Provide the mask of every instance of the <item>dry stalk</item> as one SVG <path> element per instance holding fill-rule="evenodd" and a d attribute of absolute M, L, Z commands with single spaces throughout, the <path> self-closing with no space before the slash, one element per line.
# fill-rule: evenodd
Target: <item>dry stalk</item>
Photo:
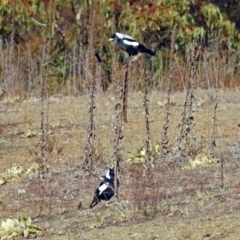
<path fill-rule="evenodd" d="M 37 161 L 39 165 L 39 177 L 43 175 L 44 175 L 45 172 L 47 172 L 46 165 L 47 159 L 45 150 L 46 146 L 46 132 L 45 117 L 46 113 L 45 106 L 46 86 L 46 80 L 44 74 L 41 76 L 40 87 L 41 106 L 40 115 L 40 134 L 39 145 L 40 149 L 39 156 Z"/>
<path fill-rule="evenodd" d="M 86 165 L 90 168 L 94 167 L 93 166 L 93 163 L 95 152 L 94 144 L 95 134 L 94 132 L 95 128 L 94 118 L 95 100 L 96 85 L 95 74 L 95 59 L 94 46 L 93 48 L 94 42 L 94 32 L 95 16 L 95 12 L 92 6 L 91 15 L 91 25 L 90 30 L 89 51 L 89 57 L 90 65 L 89 63 L 90 75 L 90 90 L 89 111 L 89 119 L 88 123 L 89 123 L 87 131 L 87 137 L 86 144 L 84 150 L 85 155 L 84 156 L 84 165 Z"/>
<path fill-rule="evenodd" d="M 213 110 L 213 115 L 212 120 L 213 118 L 212 125 L 212 131 L 210 139 L 210 154 L 214 159 L 215 153 L 215 151 L 214 150 L 216 146 L 216 134 L 217 116 L 218 98 L 218 91 L 220 75 L 220 57 L 218 53 L 217 54 L 216 61 L 214 61 L 215 63 L 215 71 L 216 75 L 214 87 L 215 89 L 215 95 L 213 98 L 214 103 Z"/>
<path fill-rule="evenodd" d="M 121 81 L 121 76 L 117 75 L 117 71 L 118 69 L 115 65 L 114 67 L 115 71 L 114 72 L 114 76 L 115 76 L 117 80 L 116 93 L 116 102 L 115 109 L 116 117 L 114 125 L 114 130 L 113 151 L 113 155 L 115 164 L 114 168 L 115 176 L 114 182 L 115 190 L 115 195 L 118 199 L 118 186 L 117 182 L 119 169 L 120 165 L 120 161 L 122 160 L 121 151 L 121 141 L 123 138 L 122 130 L 123 116 L 123 111 L 124 101 L 123 92 L 124 86 L 122 86 Z M 123 76 L 126 77 L 126 73 L 128 70 L 128 62 L 129 60 L 127 59 L 123 66 Z"/>
<path fill-rule="evenodd" d="M 113 150 L 114 171 L 115 176 L 114 181 L 115 190 L 114 188 L 114 190 L 116 198 L 118 198 L 119 190 L 119 186 L 117 183 L 120 162 L 122 158 L 121 153 L 121 141 L 123 137 L 122 132 L 123 109 L 123 91 L 121 75 L 119 72 L 120 69 L 119 64 L 116 60 L 116 47 L 114 43 L 112 52 L 113 60 L 113 81 L 111 81 L 116 83 L 116 93 L 115 118 L 114 129 Z M 113 22 L 112 27 L 112 32 L 116 32 L 116 21 L 115 17 L 113 17 L 112 22 Z"/>
<path fill-rule="evenodd" d="M 39 155 L 37 161 L 39 165 L 39 180 L 44 177 L 44 175 L 49 171 L 48 166 L 47 147 L 47 143 L 48 121 L 48 111 L 49 107 L 47 99 L 48 95 L 47 80 L 50 70 L 50 47 L 51 31 L 51 25 L 52 21 L 51 16 L 51 3 L 48 10 L 49 12 L 49 21 L 48 36 L 45 41 L 42 54 L 42 59 L 40 77 L 40 96 L 41 100 L 40 121 L 40 128 L 39 151 Z"/>
<path fill-rule="evenodd" d="M 143 98 L 143 104 L 145 112 L 145 125 L 146 129 L 145 138 L 145 143 L 144 143 L 146 151 L 146 162 L 149 163 L 150 161 L 150 155 L 149 151 L 150 141 L 150 132 L 149 115 L 149 111 L 148 106 L 149 102 L 148 97 L 148 82 L 146 72 L 146 64 L 145 57 L 143 54 L 141 57 L 141 63 L 142 67 L 141 78 L 143 82 L 144 93 Z"/>
<path fill-rule="evenodd" d="M 221 186 L 223 189 L 224 185 L 224 159 L 222 155 L 220 160 L 221 166 Z"/>
<path fill-rule="evenodd" d="M 178 155 L 182 156 L 184 161 L 186 161 L 188 156 L 191 155 L 191 152 L 194 148 L 194 144 L 195 138 L 194 134 L 193 129 L 195 122 L 193 114 L 193 106 L 194 94 L 193 96 L 194 88 L 194 82 L 197 66 L 197 65 L 201 52 L 200 47 L 196 49 L 192 49 L 189 61 L 190 65 L 190 75 L 188 79 L 186 97 L 184 105 L 184 110 L 182 114 L 181 128 L 180 137 L 178 137 L 178 145 L 177 149 Z"/>
<path fill-rule="evenodd" d="M 213 108 L 213 115 L 212 119 L 213 117 L 212 126 L 212 131 L 210 139 L 210 154 L 213 158 L 215 154 L 214 148 L 215 150 L 216 144 L 216 129 L 217 113 L 217 109 L 218 105 L 217 98 L 218 94 L 216 89 L 215 101 L 213 102 L 215 102 Z"/>
<path fill-rule="evenodd" d="M 11 29 L 10 40 L 8 49 L 9 51 L 7 56 L 4 56 L 3 61 L 5 69 L 4 67 L 3 70 L 1 65 L 1 72 L 5 72 L 4 76 L 2 78 L 3 82 L 2 86 L 1 86 L 3 90 L 8 91 L 15 90 L 15 85 L 17 81 L 16 80 L 16 75 L 15 77 L 16 70 L 14 64 L 14 42 L 16 31 L 16 21 L 15 17 L 16 13 L 16 0 L 14 0 L 12 4 L 13 4 L 12 9 Z M 2 43 L 2 48 L 4 43 L 4 38 L 1 39 Z M 2 53 L 4 52 L 3 50 Z"/>
<path fill-rule="evenodd" d="M 141 77 L 143 84 L 144 93 L 143 98 L 143 104 L 145 112 L 145 125 L 146 129 L 145 136 L 145 143 L 144 143 L 146 151 L 146 164 L 141 170 L 141 175 L 142 181 L 140 181 L 140 185 L 141 185 L 140 189 L 142 189 L 141 194 L 137 194 L 137 201 L 140 196 L 140 202 L 137 202 L 139 210 L 143 210 L 144 215 L 147 217 L 153 217 L 156 213 L 157 206 L 159 198 L 159 189 L 160 183 L 157 179 L 155 175 L 153 165 L 151 164 L 150 141 L 151 141 L 150 134 L 150 130 L 149 109 L 148 88 L 149 86 L 146 68 L 146 60 L 145 55 L 141 55 L 141 62 L 142 68 Z M 140 40 L 143 42 L 143 39 Z M 142 39 L 142 33 L 141 36 Z M 143 203 L 142 201 L 143 198 Z"/>
<path fill-rule="evenodd" d="M 141 76 L 144 91 L 143 100 L 143 105 L 145 112 L 145 124 L 146 128 L 145 139 L 144 144 L 146 152 L 146 163 L 150 163 L 150 154 L 149 150 L 150 146 L 150 129 L 149 114 L 148 103 L 149 105 L 148 94 L 148 81 L 146 71 L 146 59 L 144 54 L 142 54 L 141 57 L 141 69 L 142 67 Z M 144 42 L 142 30 L 140 33 L 140 42 Z"/>
<path fill-rule="evenodd" d="M 124 77 L 123 94 L 123 119 L 124 123 L 127 123 L 128 122 L 127 117 L 127 109 L 128 105 L 127 107 L 128 101 L 127 102 L 128 94 L 128 74 L 129 64 L 129 60 L 126 60 L 124 64 Z"/>
<path fill-rule="evenodd" d="M 49 75 L 50 69 L 50 48 L 52 32 L 51 26 L 52 22 L 52 15 L 51 0 L 48 9 L 49 13 L 49 17 L 48 21 L 49 21 L 48 35 L 45 40 L 45 43 L 43 47 L 42 55 L 42 59 L 40 73 L 40 96 L 41 100 L 40 115 L 40 127 L 39 132 L 40 130 L 38 145 L 39 150 L 36 159 L 36 163 L 37 161 L 39 167 L 38 174 L 38 184 L 39 190 L 38 192 L 40 196 L 39 211 L 40 216 L 44 208 L 45 200 L 47 193 L 47 188 L 45 180 L 47 179 L 47 175 L 49 172 L 49 165 L 48 152 L 53 150 L 53 145 L 49 149 L 49 143 L 50 143 L 48 135 L 48 103 L 47 99 L 48 95 L 47 80 Z"/>
<path fill-rule="evenodd" d="M 176 29 L 177 25 L 175 24 L 172 31 L 171 44 L 170 58 L 169 67 L 168 83 L 167 90 L 167 102 L 165 110 L 166 108 L 165 122 L 162 128 L 162 130 L 161 134 L 162 138 L 161 145 L 162 155 L 165 155 L 169 153 L 169 145 L 168 131 L 170 120 L 170 111 L 171 103 L 170 105 L 171 97 L 172 86 L 174 67 L 174 53 L 176 34 Z"/>
<path fill-rule="evenodd" d="M 124 76 L 123 93 L 123 119 L 124 123 L 126 123 L 128 122 L 127 117 L 128 99 L 129 82 L 129 72 L 131 72 L 129 68 L 132 66 L 132 62 L 130 57 L 127 59 L 126 59 L 123 65 L 124 72 Z"/>
<path fill-rule="evenodd" d="M 144 67 L 143 71 L 144 89 L 144 96 L 143 103 L 145 111 L 145 122 L 146 130 L 145 141 L 146 157 L 146 161 L 149 162 L 150 162 L 149 146 L 150 146 L 150 130 L 149 117 L 148 102 L 149 104 L 148 95 L 148 87 L 146 73 L 146 67 Z"/>

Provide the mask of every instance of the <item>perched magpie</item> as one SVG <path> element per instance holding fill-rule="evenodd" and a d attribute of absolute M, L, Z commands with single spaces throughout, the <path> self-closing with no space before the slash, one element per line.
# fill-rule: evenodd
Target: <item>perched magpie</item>
<path fill-rule="evenodd" d="M 153 56 L 155 55 L 155 52 L 147 48 L 142 44 L 133 39 L 131 36 L 124 34 L 116 32 L 109 38 L 109 41 L 114 41 L 117 45 L 119 47 L 123 50 L 125 51 L 131 56 L 137 55 L 140 51 L 140 53 L 145 53 L 149 54 Z"/>
<path fill-rule="evenodd" d="M 98 204 L 102 200 L 108 201 L 109 200 L 114 196 L 114 171 L 113 169 L 109 169 L 106 174 L 106 175 L 100 177 L 102 181 L 101 182 L 95 192 L 94 197 L 91 204 L 90 203 L 90 208 L 92 208 Z"/>

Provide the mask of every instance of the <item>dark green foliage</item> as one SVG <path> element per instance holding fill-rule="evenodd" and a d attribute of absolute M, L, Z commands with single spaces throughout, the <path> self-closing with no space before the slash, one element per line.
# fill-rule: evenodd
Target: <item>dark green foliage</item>
<path fill-rule="evenodd" d="M 83 87 L 86 80 L 88 59 L 86 57 L 89 46 L 90 18 L 91 8 L 96 12 L 95 29 L 94 35 L 95 41 L 93 48 L 98 52 L 103 60 L 102 69 L 102 83 L 107 86 L 105 76 L 111 76 L 113 61 L 113 47 L 106 41 L 112 33 L 114 23 L 116 31 L 127 33 L 139 40 L 141 30 L 145 46 L 157 51 L 157 56 L 147 61 L 147 71 L 152 71 L 153 83 L 158 75 L 168 69 L 167 62 L 170 48 L 171 30 L 176 23 L 178 27 L 176 37 L 176 54 L 183 55 L 193 41 L 197 41 L 205 48 L 211 47 L 212 41 L 217 41 L 219 45 L 219 50 L 232 51 L 240 49 L 240 33 L 235 29 L 240 27 L 240 18 L 238 12 L 240 5 L 237 1 L 210 1 L 206 0 L 200 1 L 176 1 L 125 0 L 120 3 L 116 0 L 102 0 L 90 1 L 85 0 L 77 1 L 62 1 L 58 0 L 46 1 L 36 0 L 32 1 L 17 0 L 13 1 L 3 1 L 0 6 L 0 34 L 3 49 L 7 51 L 9 46 L 13 46 L 12 39 L 20 52 L 14 51 L 15 56 L 21 56 L 27 50 L 39 56 L 45 43 L 44 39 L 49 37 L 50 49 L 51 79 L 62 88 L 68 80 L 73 81 L 78 91 L 84 91 Z M 123 61 L 123 53 L 117 49 L 118 60 Z M 29 71 L 26 64 L 26 69 L 20 69 L 20 75 Z M 4 71 L 5 66 L 0 66 L 1 71 Z M 27 62 L 26 59 L 20 59 L 21 62 Z M 39 75 L 36 69 L 34 75 Z M 1 76 L 0 84 L 4 82 Z M 52 29 L 49 36 L 48 29 Z M 50 93 L 57 91 L 53 89 Z M 140 78 L 140 74 L 135 78 Z M 157 81 L 154 86 L 158 85 Z"/>

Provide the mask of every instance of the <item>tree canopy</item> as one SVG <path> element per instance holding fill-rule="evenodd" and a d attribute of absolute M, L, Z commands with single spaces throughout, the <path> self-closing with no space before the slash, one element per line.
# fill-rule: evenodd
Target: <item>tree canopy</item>
<path fill-rule="evenodd" d="M 111 51 L 112 45 L 107 42 L 108 37 L 115 31 L 123 32 L 137 39 L 141 38 L 148 47 L 158 51 L 165 52 L 169 51 L 171 34 L 171 30 L 175 24 L 177 25 L 176 44 L 176 49 L 180 55 L 186 51 L 186 47 L 196 42 L 200 42 L 205 47 L 209 47 L 210 42 L 217 40 L 219 45 L 219 50 L 230 51 L 228 52 L 238 51 L 240 47 L 240 36 L 239 32 L 240 24 L 240 3 L 236 0 L 225 1 L 215 0 L 163 0 L 159 1 L 147 0 L 82 0 L 78 1 L 74 0 L 40 0 L 1 0 L 0 9 L 0 33 L 2 48 L 6 49 L 13 43 L 18 45 L 22 49 L 27 49 L 33 54 L 39 54 L 40 49 L 47 40 L 51 42 L 49 50 L 53 60 L 51 62 L 52 66 L 55 66 L 52 74 L 63 79 L 67 79 L 70 69 L 64 65 L 71 59 L 76 47 L 79 53 L 79 57 L 82 62 L 86 60 L 85 54 L 89 48 L 89 39 L 94 30 L 93 42 L 95 50 L 99 52 L 107 63 L 107 69 L 111 64 Z M 94 25 L 90 24 L 94 13 Z"/>

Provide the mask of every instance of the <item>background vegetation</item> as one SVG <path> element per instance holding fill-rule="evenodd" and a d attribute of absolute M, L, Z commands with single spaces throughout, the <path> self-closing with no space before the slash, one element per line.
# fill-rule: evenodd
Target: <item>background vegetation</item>
<path fill-rule="evenodd" d="M 31 1 L 15 0 L 13 1 L 1 1 L 0 10 L 1 61 L 0 66 L 0 82 L 2 91 L 9 92 L 36 93 L 39 83 L 39 79 L 44 66 L 48 84 L 49 93 L 62 93 L 73 94 L 86 92 L 88 88 L 88 77 L 90 42 L 90 35 L 94 27 L 94 41 L 92 46 L 94 51 L 99 53 L 104 63 L 97 69 L 97 79 L 99 90 L 106 90 L 112 80 L 113 62 L 113 47 L 107 40 L 114 30 L 126 33 L 137 39 L 142 35 L 143 42 L 149 47 L 157 51 L 157 56 L 148 60 L 147 70 L 152 76 L 152 86 L 162 90 L 166 82 L 164 78 L 168 62 L 172 26 L 177 23 L 177 29 L 175 47 L 179 71 L 176 75 L 180 75 L 185 63 L 186 52 L 196 43 L 201 45 L 202 49 L 208 51 L 207 63 L 216 50 L 225 63 L 231 61 L 231 69 L 228 69 L 228 78 L 224 84 L 228 86 L 237 84 L 229 80 L 232 73 L 238 74 L 238 59 L 235 54 L 239 49 L 240 40 L 239 31 L 240 25 L 238 11 L 240 4 L 236 1 L 152 1 L 142 0 L 136 1 L 126 0 L 121 2 L 112 0 L 97 0 L 92 2 L 87 0 L 75 1 Z M 139 80 L 138 63 L 133 65 L 133 88 L 139 88 Z M 175 79 L 177 89 L 182 89 L 184 83 L 179 83 L 180 79 Z M 117 50 L 117 56 L 119 60 L 123 59 L 123 53 Z M 94 11 L 95 15 L 93 27 L 91 23 L 91 15 Z"/>

